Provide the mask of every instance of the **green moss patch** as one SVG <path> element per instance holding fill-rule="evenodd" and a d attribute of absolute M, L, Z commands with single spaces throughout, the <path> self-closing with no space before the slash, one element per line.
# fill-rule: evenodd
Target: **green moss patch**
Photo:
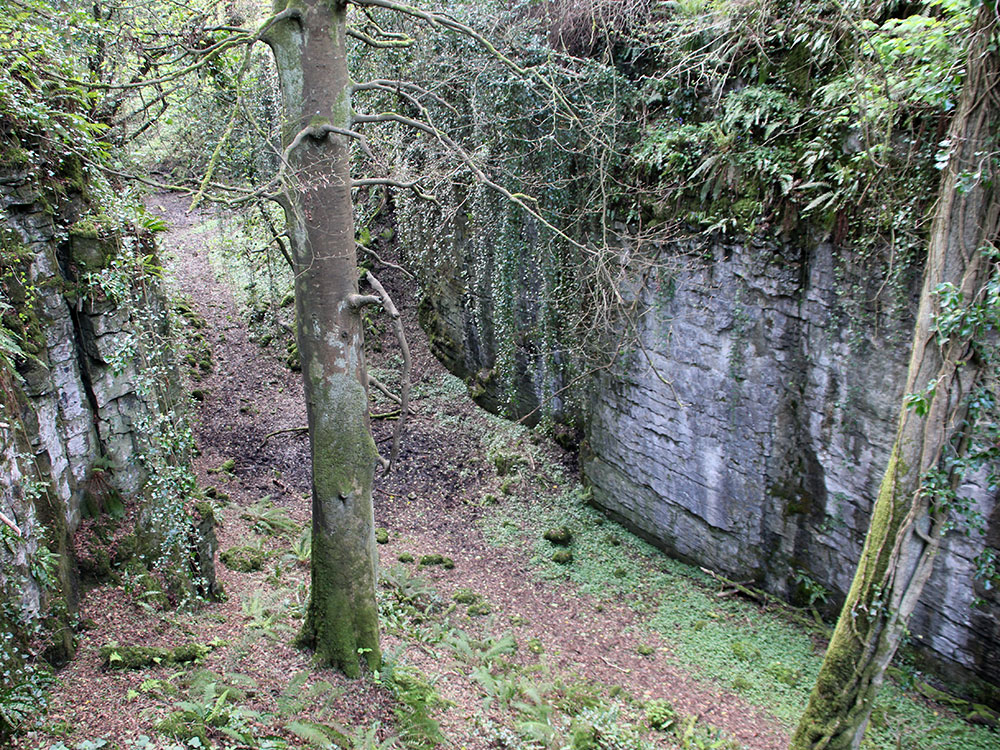
<path fill-rule="evenodd" d="M 573 562 L 573 554 L 570 550 L 562 549 L 554 552 L 551 558 L 553 562 L 562 565 L 566 565 Z"/>
<path fill-rule="evenodd" d="M 455 564 L 451 558 L 438 553 L 422 555 L 419 562 L 420 567 L 431 566 L 440 566 L 446 569 L 450 569 L 454 568 Z"/>
<path fill-rule="evenodd" d="M 467 588 L 462 588 L 455 592 L 452 598 L 456 603 L 463 604 L 472 604 L 481 600 L 480 595 Z"/>
<path fill-rule="evenodd" d="M 204 489 L 204 496 L 213 500 L 220 505 L 224 505 L 228 503 L 230 499 L 229 494 L 212 486 L 210 486 Z"/>
<path fill-rule="evenodd" d="M 294 372 L 301 372 L 301 362 L 297 344 L 293 339 L 286 346 L 286 351 L 285 364 L 288 369 Z"/>
<path fill-rule="evenodd" d="M 232 475 L 235 471 L 235 465 L 236 467 L 235 459 L 231 458 L 225 460 L 217 467 L 208 469 L 208 474 L 223 474 Z"/>
<path fill-rule="evenodd" d="M 571 543 L 573 536 L 571 530 L 565 526 L 560 526 L 546 530 L 543 536 L 544 539 L 556 545 L 563 546 L 567 546 Z"/>
<path fill-rule="evenodd" d="M 220 553 L 220 560 L 230 569 L 239 572 L 251 572 L 260 571 L 263 567 L 266 557 L 265 553 L 256 547 L 246 546 L 235 546 Z"/>

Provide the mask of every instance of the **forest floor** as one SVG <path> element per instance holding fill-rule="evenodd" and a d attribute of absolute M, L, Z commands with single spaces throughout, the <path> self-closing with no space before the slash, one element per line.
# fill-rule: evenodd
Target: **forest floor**
<path fill-rule="evenodd" d="M 192 368 L 197 478 L 213 498 L 220 552 L 241 548 L 255 571 L 216 565 L 226 600 L 188 611 L 157 609 L 120 586 L 106 585 L 88 591 L 80 613 L 89 623 L 75 660 L 61 672 L 44 727 L 18 740 L 17 748 L 194 747 L 376 747 L 393 737 L 411 748 L 728 748 L 783 749 L 796 713 L 801 710 L 821 652 L 816 635 L 789 622 L 787 614 L 746 601 L 701 571 L 671 561 L 589 507 L 570 455 L 536 432 L 482 413 L 430 354 L 415 318 L 415 293 L 397 271 L 378 272 L 401 309 L 413 355 L 413 401 L 398 465 L 391 474 L 376 477 L 375 518 L 381 530 L 379 602 L 385 665 L 378 674 L 352 681 L 310 663 L 310 655 L 289 645 L 301 623 L 308 586 L 309 458 L 300 374 L 285 366 L 286 340 L 250 326 L 230 264 L 239 264 L 224 222 L 212 212 L 188 214 L 182 198 L 160 195 L 150 203 L 171 225 L 162 242 L 172 297 L 185 300 L 204 323 L 185 329 L 189 347 L 211 350 L 211 367 Z M 942 747 L 1000 747 L 989 733 L 973 735 L 935 709 L 898 710 L 894 697 L 877 720 L 889 746 L 939 730 Z M 109 670 L 98 649 L 106 644 L 173 647 L 192 642 L 209 647 L 195 664 Z M 384 324 L 369 335 L 369 368 L 391 384 L 399 358 L 391 328 Z M 546 530 L 566 526 L 572 533 L 569 564 L 551 560 L 558 547 L 542 537 Z M 386 454 L 394 421 L 376 418 L 372 430 Z M 392 412 L 395 404 L 374 394 L 372 413 Z M 270 313 L 283 309 L 273 294 Z M 177 739 L 166 738 L 166 719 Z"/>

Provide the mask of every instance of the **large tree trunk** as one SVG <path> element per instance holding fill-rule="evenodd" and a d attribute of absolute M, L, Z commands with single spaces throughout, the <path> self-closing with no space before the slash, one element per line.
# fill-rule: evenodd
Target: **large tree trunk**
<path fill-rule="evenodd" d="M 928 471 L 941 469 L 944 452 L 961 447 L 967 412 L 966 399 L 984 370 L 968 339 L 956 334 L 940 346 L 935 321 L 941 310 L 940 284 L 950 284 L 960 291 L 965 305 L 977 301 L 993 262 L 983 251 L 997 244 L 999 204 L 995 172 L 996 146 L 995 132 L 1000 122 L 995 10 L 984 2 L 970 36 L 967 73 L 958 107 L 949 131 L 951 158 L 943 175 L 932 227 L 905 393 L 927 395 L 922 409 L 902 407 L 894 447 L 873 511 L 870 527 L 859 564 L 809 703 L 790 745 L 793 750 L 817 749 L 844 750 L 859 748 L 878 688 L 931 570 L 940 542 L 945 511 L 937 507 L 923 479 Z M 960 191 L 957 187 L 960 174 L 978 175 L 973 186 Z M 948 476 L 952 486 L 959 478 Z"/>
<path fill-rule="evenodd" d="M 284 178 L 284 205 L 294 257 L 298 348 L 304 377 L 312 460 L 312 565 L 310 601 L 299 643 L 315 649 L 318 658 L 352 676 L 359 675 L 361 658 L 374 669 L 380 661 L 375 583 L 375 553 L 372 488 L 377 453 L 370 429 L 361 319 L 352 301 L 358 286 L 350 175 L 350 150 L 342 132 L 351 128 L 351 96 L 346 54 L 346 3 L 342 0 L 276 0 L 275 13 L 287 12 L 267 30 L 266 39 L 276 59 L 285 111 L 283 140 L 289 164 Z"/>

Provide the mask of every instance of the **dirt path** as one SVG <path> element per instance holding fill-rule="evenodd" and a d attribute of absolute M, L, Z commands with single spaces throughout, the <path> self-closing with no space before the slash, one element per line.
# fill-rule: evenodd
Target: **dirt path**
<path fill-rule="evenodd" d="M 518 503 L 495 491 L 499 480 L 483 453 L 481 434 L 490 428 L 486 419 L 468 399 L 427 397 L 446 377 L 416 325 L 411 292 L 390 272 L 382 279 L 402 309 L 414 354 L 415 414 L 409 424 L 398 471 L 376 480 L 376 524 L 388 530 L 389 541 L 379 547 L 383 568 L 401 566 L 409 580 L 422 579 L 435 589 L 423 623 L 409 611 L 405 626 L 386 625 L 384 648 L 419 670 L 451 705 L 434 710 L 449 747 L 496 748 L 496 739 L 484 736 L 482 716 L 509 723 L 512 710 L 495 701 L 481 714 L 485 693 L 470 676 L 470 664 L 429 637 L 421 642 L 413 633 L 458 627 L 478 639 L 511 631 L 520 648 L 508 657 L 504 674 L 540 675 L 553 684 L 586 683 L 604 699 L 617 694 L 639 723 L 643 701 L 665 697 L 679 713 L 697 715 L 752 750 L 778 750 L 788 741 L 783 729 L 761 712 L 685 673 L 627 603 L 600 601 L 578 593 L 568 584 L 539 581 L 533 573 L 530 548 L 491 547 L 476 524 L 489 509 L 474 501 L 494 490 L 516 524 Z M 162 243 L 169 254 L 172 285 L 207 322 L 203 333 L 212 350 L 213 369 L 195 387 L 204 393 L 195 419 L 199 456 L 194 463 L 200 484 L 229 494 L 229 504 L 220 508 L 219 549 L 255 543 L 271 556 L 262 571 L 245 573 L 217 567 L 229 599 L 188 614 L 138 607 L 116 586 L 91 590 L 83 604 L 83 616 L 94 621 L 82 641 L 78 658 L 62 672 L 45 732 L 18 747 L 48 747 L 60 727 L 69 732 L 66 744 L 99 737 L 120 741 L 154 734 L 151 727 L 173 707 L 189 679 L 166 669 L 102 672 L 97 649 L 108 642 L 168 645 L 189 641 L 218 644 L 199 667 L 221 677 L 235 673 L 253 677 L 241 705 L 266 717 L 246 720 L 263 736 L 269 733 L 296 747 L 306 744 L 287 728 L 288 714 L 279 720 L 280 697 L 295 673 L 313 670 L 307 655 L 288 646 L 299 621 L 287 615 L 304 600 L 307 569 L 283 558 L 294 537 L 257 535 L 242 514 L 265 496 L 302 526 L 309 518 L 308 443 L 301 433 L 268 434 L 305 425 L 301 379 L 281 363 L 277 344 L 266 350 L 251 341 L 229 289 L 215 277 L 199 226 L 208 215 L 186 215 L 183 199 L 158 195 L 151 204 L 172 226 Z M 351 728 L 381 722 L 380 737 L 398 730 L 391 692 L 369 680 L 349 682 L 328 670 L 316 670 L 308 681 L 326 680 L 335 688 L 336 700 L 324 706 L 308 702 L 299 715 Z M 488 617 L 474 617 L 447 606 L 460 588 L 484 594 L 492 610 Z M 405 554 L 441 553 L 454 560 L 454 569 L 396 563 Z M 377 441 L 385 447 L 392 424 L 380 420 L 373 425 Z M 235 462 L 234 476 L 210 472 L 229 459 Z M 556 447 L 545 446 L 551 461 L 569 463 Z M 639 641 L 657 647 L 650 655 L 637 652 Z M 674 747 L 668 735 L 654 739 L 661 747 Z M 386 331 L 383 351 L 395 351 L 390 334 Z"/>

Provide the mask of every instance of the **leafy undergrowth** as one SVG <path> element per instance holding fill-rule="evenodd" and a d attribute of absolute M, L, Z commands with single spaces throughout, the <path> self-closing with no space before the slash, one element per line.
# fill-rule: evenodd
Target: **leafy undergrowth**
<path fill-rule="evenodd" d="M 497 546 L 518 546 L 531 541 L 537 576 L 550 581 L 568 580 L 583 594 L 610 600 L 625 598 L 643 618 L 642 631 L 660 633 L 675 657 L 705 680 L 722 685 L 750 703 L 762 707 L 791 729 L 803 710 L 822 661 L 816 633 L 797 622 L 792 609 L 779 606 L 764 607 L 743 597 L 723 596 L 719 581 L 700 569 L 670 559 L 649 544 L 631 534 L 588 505 L 589 493 L 555 467 L 541 468 L 552 486 L 537 481 L 531 489 L 529 502 L 513 498 L 495 508 L 481 523 L 485 534 Z M 916 750 L 996 750 L 1000 745 L 996 731 L 973 726 L 890 680 L 881 690 L 862 748 L 888 750 L 901 747 Z M 520 428 L 497 421 L 491 427 L 488 440 L 494 444 L 525 444 Z M 570 531 L 572 561 L 564 564 L 553 558 L 560 552 L 545 536 L 546 530 L 564 528 Z"/>

